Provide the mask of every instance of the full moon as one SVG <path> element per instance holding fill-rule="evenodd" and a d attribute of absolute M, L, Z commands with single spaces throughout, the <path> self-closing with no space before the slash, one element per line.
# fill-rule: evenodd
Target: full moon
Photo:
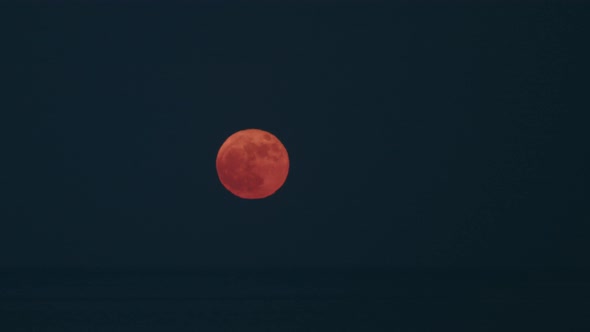
<path fill-rule="evenodd" d="M 287 177 L 289 169 L 289 157 L 286 149 L 276 136 L 266 131 L 255 129 L 245 129 L 237 132 L 228 137 L 219 149 L 216 160 L 216 167 L 219 179 L 223 186 L 229 191 L 240 198 L 249 199 L 258 199 L 265 198 L 275 193 L 284 183 Z"/>

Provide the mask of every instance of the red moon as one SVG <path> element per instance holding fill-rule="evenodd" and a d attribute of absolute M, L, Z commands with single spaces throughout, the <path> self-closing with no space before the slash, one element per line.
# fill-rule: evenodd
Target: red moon
<path fill-rule="evenodd" d="M 223 143 L 218 152 L 216 160 L 216 167 L 219 179 L 225 188 L 236 196 L 246 199 L 258 199 L 265 198 L 275 193 L 285 183 L 289 169 L 289 157 L 286 149 L 276 136 L 268 132 L 257 129 L 246 129 L 234 133 Z"/>

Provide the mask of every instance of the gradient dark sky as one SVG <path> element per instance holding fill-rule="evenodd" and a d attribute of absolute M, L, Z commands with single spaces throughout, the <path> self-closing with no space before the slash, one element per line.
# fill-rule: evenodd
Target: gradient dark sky
<path fill-rule="evenodd" d="M 170 5 L 34 6 L 9 11 L 10 36 L 5 42 L 9 89 L 1 107 L 9 116 L 2 137 L 6 146 L 0 171 L 4 206 L 0 211 L 0 267 L 211 267 L 377 266 L 382 267 L 590 267 L 587 140 L 588 38 L 589 6 L 539 6 L 434 4 L 392 6 L 330 5 L 174 6 Z M 248 127 L 269 130 L 281 139 L 291 155 L 291 172 L 283 189 L 268 199 L 248 202 L 234 197 L 220 185 L 214 168 L 217 149 L 231 133 Z"/>

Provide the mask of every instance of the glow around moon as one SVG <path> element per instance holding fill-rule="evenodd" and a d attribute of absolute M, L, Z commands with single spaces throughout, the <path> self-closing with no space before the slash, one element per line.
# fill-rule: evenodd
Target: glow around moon
<path fill-rule="evenodd" d="M 236 196 L 246 199 L 259 199 L 267 197 L 275 193 L 285 183 L 289 169 L 289 157 L 286 149 L 276 136 L 266 131 L 255 129 L 247 129 L 236 132 L 223 143 L 218 152 L 216 162 L 216 167 L 219 178 L 224 187 Z"/>

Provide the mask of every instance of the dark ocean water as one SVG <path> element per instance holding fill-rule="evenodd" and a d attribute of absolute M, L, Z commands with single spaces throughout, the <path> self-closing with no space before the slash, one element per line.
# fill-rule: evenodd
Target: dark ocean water
<path fill-rule="evenodd" d="M 590 273 L 577 271 L 479 271 L 403 270 L 394 271 L 372 270 L 274 270 L 159 271 L 155 270 L 128 271 L 21 270 L 0 272 L 0 331 L 249 331 L 562 331 L 590 331 Z"/>

